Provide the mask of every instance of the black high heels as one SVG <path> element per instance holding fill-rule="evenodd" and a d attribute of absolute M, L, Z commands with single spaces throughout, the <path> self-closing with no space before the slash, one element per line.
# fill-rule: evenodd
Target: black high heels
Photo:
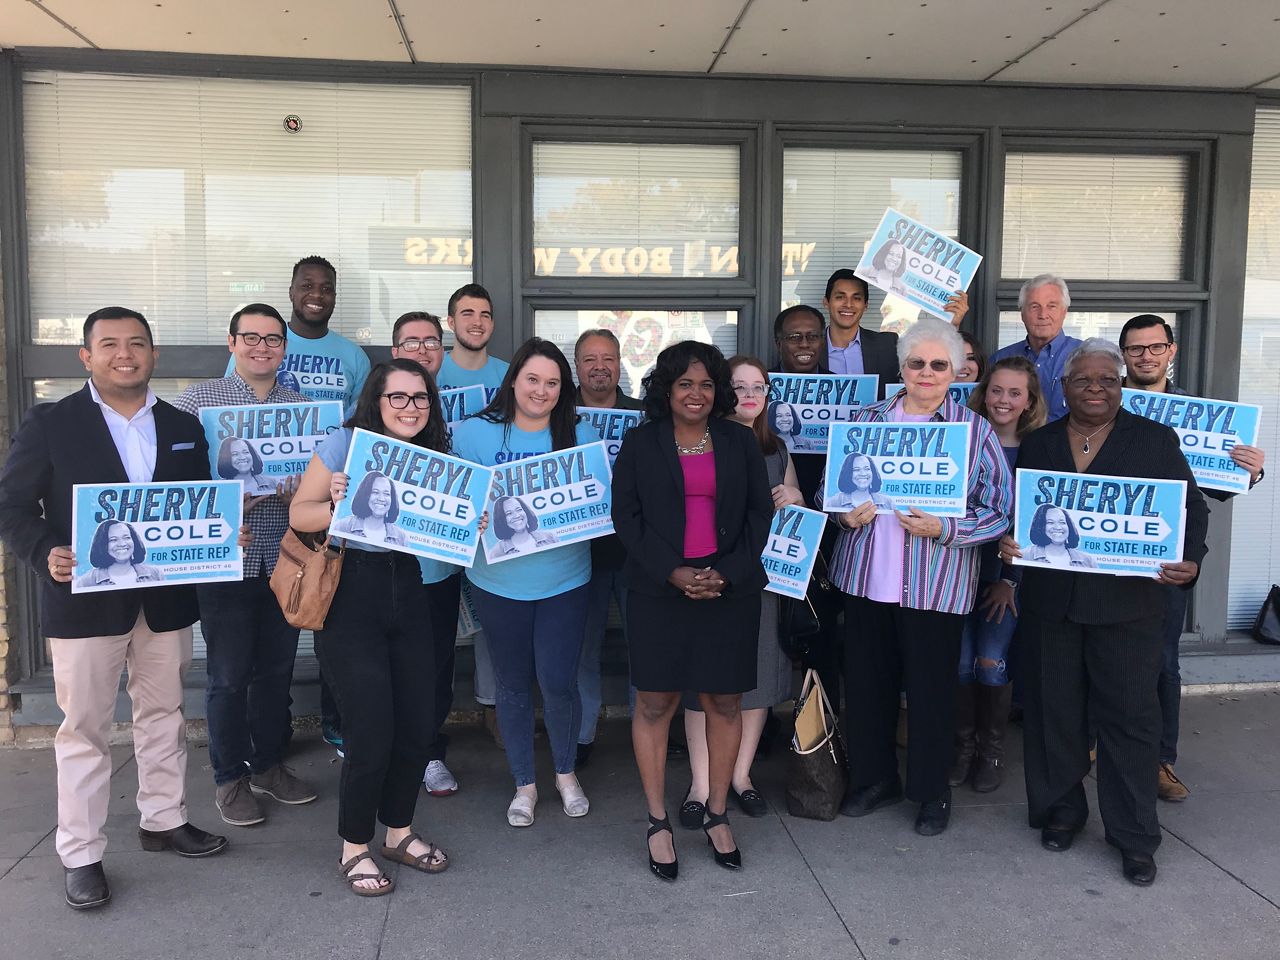
<path fill-rule="evenodd" d="M 669 863 L 662 863 L 655 861 L 650 850 L 648 862 L 651 872 L 661 879 L 667 881 L 675 881 L 678 876 L 678 858 Z M 648 818 L 650 826 L 647 832 L 646 844 L 648 848 L 648 840 L 663 831 L 673 833 L 668 816 L 658 819 L 649 814 Z"/>
<path fill-rule="evenodd" d="M 709 846 L 711 846 L 716 864 L 724 868 L 734 870 L 741 868 L 742 864 L 740 850 L 736 847 L 728 853 L 722 853 L 716 849 L 710 834 L 710 830 L 717 826 L 730 824 L 726 811 L 718 814 L 712 813 L 708 807 L 707 817 L 702 827 L 707 836 Z"/>

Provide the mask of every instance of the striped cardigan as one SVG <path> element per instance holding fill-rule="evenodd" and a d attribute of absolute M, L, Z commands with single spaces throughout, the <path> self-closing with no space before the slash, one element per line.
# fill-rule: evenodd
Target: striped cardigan
<path fill-rule="evenodd" d="M 994 430 L 985 419 L 947 396 L 932 420 L 940 422 L 970 422 L 970 460 L 968 478 L 968 510 L 963 518 L 940 518 L 943 533 L 937 539 L 906 535 L 907 543 L 903 553 L 903 578 L 901 606 L 947 613 L 968 614 L 975 605 L 980 557 L 979 544 L 1002 537 L 1010 525 L 1013 498 L 1011 470 Z M 853 530 L 840 529 L 829 574 L 833 583 L 847 594 L 865 597 L 874 550 L 875 523 Z M 855 414 L 853 421 L 888 421 L 888 412 L 906 396 L 903 391 L 891 398 L 865 407 Z"/>

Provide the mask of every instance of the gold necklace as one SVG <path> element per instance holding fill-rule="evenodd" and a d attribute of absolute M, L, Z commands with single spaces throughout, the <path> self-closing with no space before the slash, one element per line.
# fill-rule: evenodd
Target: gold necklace
<path fill-rule="evenodd" d="M 1068 420 L 1068 428 L 1075 434 L 1083 439 L 1082 449 L 1082 453 L 1087 454 L 1091 453 L 1090 441 L 1101 432 L 1113 426 L 1115 422 L 1115 417 L 1113 419 L 1087 436 L 1081 432 L 1072 428 Z"/>
<path fill-rule="evenodd" d="M 709 442 L 709 427 L 704 431 L 704 435 L 698 443 L 690 447 L 685 447 L 679 444 L 678 439 L 676 443 L 678 454 L 687 456 L 700 455 L 704 453 Z"/>

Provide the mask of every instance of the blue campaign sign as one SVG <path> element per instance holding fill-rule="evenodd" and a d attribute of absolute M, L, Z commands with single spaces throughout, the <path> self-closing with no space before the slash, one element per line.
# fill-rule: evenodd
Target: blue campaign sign
<path fill-rule="evenodd" d="M 470 386 L 440 390 L 440 398 L 447 423 L 455 423 L 482 410 L 487 403 L 485 388 L 481 385 Z"/>
<path fill-rule="evenodd" d="M 967 406 L 970 397 L 977 385 L 977 382 L 953 382 L 948 388 L 948 395 L 955 402 L 963 406 Z M 906 386 L 901 383 L 886 384 L 885 391 L 885 398 L 887 399 L 902 391 Z"/>
<path fill-rule="evenodd" d="M 492 473 L 491 469 L 370 431 L 355 429 L 344 470 L 349 477 L 346 497 L 337 504 L 329 529 L 332 534 L 350 540 L 470 567 L 477 550 L 479 521 Z"/>
<path fill-rule="evenodd" d="M 320 441 L 340 426 L 343 418 L 343 404 L 333 401 L 308 403 L 204 407 L 199 412 L 199 418 L 208 440 L 211 476 L 222 479 L 241 481 L 245 493 L 256 496 L 276 493 L 278 484 L 290 476 L 301 476 Z"/>
<path fill-rule="evenodd" d="M 768 540 L 760 558 L 768 577 L 767 590 L 796 599 L 805 598 L 827 519 L 824 513 L 797 506 L 786 506 L 775 511 Z"/>
<path fill-rule="evenodd" d="M 878 514 L 909 510 L 912 506 L 939 517 L 963 517 L 967 510 L 967 484 L 969 453 L 969 424 L 930 422 L 866 422 L 832 425 L 823 490 L 824 512 L 847 512 L 870 500 L 876 504 Z"/>
<path fill-rule="evenodd" d="M 1050 567 L 1075 572 L 1120 575 L 1154 576 L 1161 564 L 1182 560 L 1185 519 L 1186 482 L 1178 480 L 1162 480 L 1017 469 L 1015 483 L 1015 519 L 1013 533 L 1023 555 L 1014 564 L 1035 567 Z"/>
<path fill-rule="evenodd" d="M 624 433 L 641 422 L 644 412 L 636 410 L 584 407 L 578 406 L 579 421 L 589 423 L 606 445 L 609 461 L 611 467 L 616 459 Z"/>
<path fill-rule="evenodd" d="M 76 557 L 72 594 L 172 585 L 242 580 L 242 549 L 236 544 L 242 522 L 243 490 L 240 481 L 189 481 L 177 483 L 74 485 L 72 549 Z"/>
<path fill-rule="evenodd" d="M 1248 404 L 1137 390 L 1127 388 L 1122 390 L 1124 408 L 1133 413 L 1172 427 L 1179 436 L 1181 448 L 1198 484 L 1204 487 L 1239 494 L 1249 493 L 1249 473 L 1233 461 L 1229 453 L 1237 443 L 1256 447 L 1259 431 L 1260 407 Z"/>
<path fill-rule="evenodd" d="M 791 453 L 826 454 L 828 429 L 832 423 L 848 422 L 859 409 L 876 401 L 879 384 L 879 375 L 769 374 L 769 424 L 786 444 Z"/>
<path fill-rule="evenodd" d="M 493 563 L 603 536 L 613 532 L 611 513 L 611 471 L 605 442 L 601 441 L 496 465 L 487 500 L 491 520 L 482 538 L 486 561 Z"/>
<path fill-rule="evenodd" d="M 884 214 L 854 273 L 875 286 L 900 297 L 943 319 L 950 317 L 943 309 L 948 298 L 959 292 L 967 290 L 983 258 L 977 253 L 893 208 L 888 208 Z"/>

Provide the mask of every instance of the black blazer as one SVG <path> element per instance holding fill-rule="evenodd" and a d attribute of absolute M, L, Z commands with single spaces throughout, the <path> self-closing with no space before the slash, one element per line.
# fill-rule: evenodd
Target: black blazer
<path fill-rule="evenodd" d="M 1019 604 L 1021 615 L 1056 621 L 1068 620 L 1091 625 L 1123 623 L 1153 616 L 1162 617 L 1166 606 L 1164 587 L 1151 578 L 1074 573 L 1021 565 L 1022 577 Z M 1115 426 L 1088 468 L 1090 474 L 1187 481 L 1186 521 L 1183 558 L 1201 564 L 1207 552 L 1206 541 L 1208 508 L 1180 448 L 1176 433 L 1170 428 L 1120 409 Z M 1016 467 L 1076 473 L 1068 438 L 1066 416 L 1031 433 L 1021 442 Z"/>
<path fill-rule="evenodd" d="M 672 571 L 684 563 L 685 508 L 683 474 L 676 449 L 672 421 L 668 418 L 640 424 L 626 433 L 614 467 L 612 514 L 616 532 L 628 554 L 623 569 L 628 588 L 639 593 L 656 596 L 677 592 L 667 581 Z M 767 540 L 774 507 L 765 462 L 754 433 L 742 424 L 714 417 L 709 421 L 716 469 L 716 520 L 719 557 L 714 567 L 728 580 L 727 593 L 744 594 L 761 590 L 768 581 L 760 557 Z"/>
<path fill-rule="evenodd" d="M 863 360 L 864 374 L 878 374 L 880 398 L 885 398 L 885 384 L 900 382 L 901 377 L 897 351 L 898 337 L 897 333 L 872 331 L 863 327 L 860 334 L 860 343 Z"/>
<path fill-rule="evenodd" d="M 30 564 L 38 576 L 43 635 L 62 638 L 121 635 L 131 630 L 142 607 L 151 630 L 162 632 L 190 626 L 198 617 L 195 587 L 180 585 L 73 595 L 69 583 L 56 583 L 48 573 L 48 554 L 53 547 L 72 544 L 72 485 L 80 483 L 128 483 L 127 474 L 104 418 L 87 386 L 57 403 L 36 405 L 27 415 L 12 442 L 10 453 L 0 478 L 0 538 L 11 552 Z M 157 442 L 154 481 L 204 480 L 210 477 L 207 442 L 198 420 L 159 399 L 153 409 Z"/>

